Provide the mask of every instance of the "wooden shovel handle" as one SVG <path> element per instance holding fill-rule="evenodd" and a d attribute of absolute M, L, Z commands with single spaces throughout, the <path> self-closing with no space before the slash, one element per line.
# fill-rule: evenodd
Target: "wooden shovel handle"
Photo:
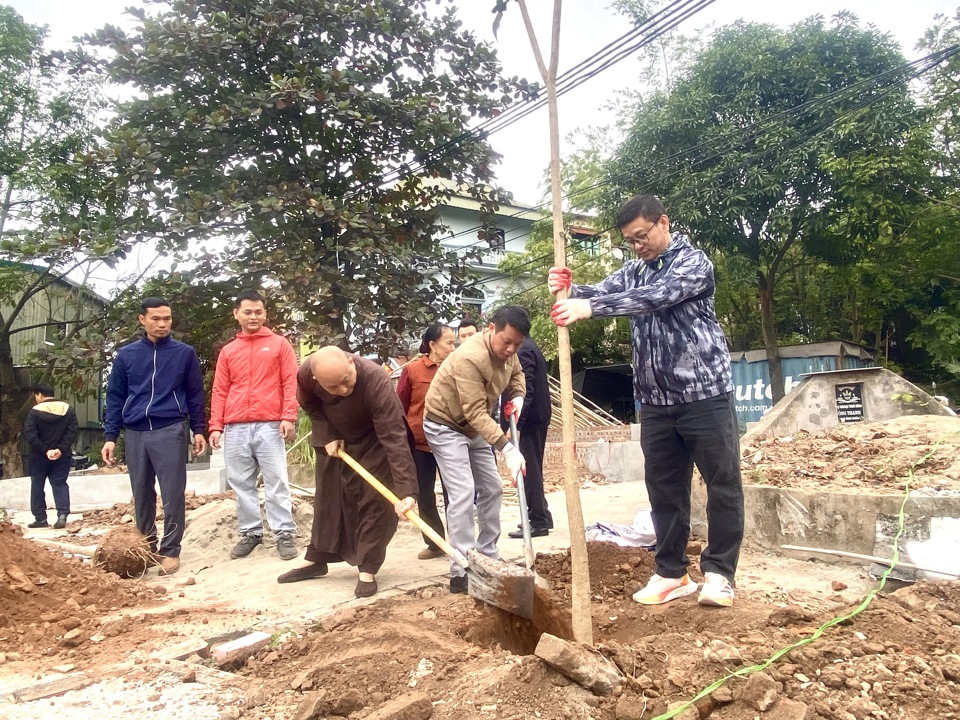
<path fill-rule="evenodd" d="M 413 510 L 406 512 L 405 517 L 412 522 L 443 551 L 465 569 L 470 566 L 465 556 L 450 545 Z M 394 506 L 401 501 L 395 494 L 341 448 L 337 455 Z"/>

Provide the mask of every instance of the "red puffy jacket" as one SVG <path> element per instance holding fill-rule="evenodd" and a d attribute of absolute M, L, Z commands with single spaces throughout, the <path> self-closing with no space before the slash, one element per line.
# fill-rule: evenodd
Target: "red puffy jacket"
<path fill-rule="evenodd" d="M 235 423 L 279 421 L 284 420 L 296 423 L 298 406 L 296 399 L 296 377 L 299 368 L 296 355 L 290 343 L 283 337 L 263 326 L 256 334 L 240 333 L 222 349 L 217 360 L 211 400 L 210 432 L 223 431 L 225 425 Z"/>

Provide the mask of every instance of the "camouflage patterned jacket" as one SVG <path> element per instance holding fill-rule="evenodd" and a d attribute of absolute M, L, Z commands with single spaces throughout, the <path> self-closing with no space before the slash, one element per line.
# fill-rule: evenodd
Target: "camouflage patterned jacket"
<path fill-rule="evenodd" d="M 729 392 L 733 389 L 728 346 L 715 314 L 713 265 L 702 251 L 694 248 L 686 237 L 675 235 L 662 255 L 650 264 L 638 259 L 625 263 L 622 268 L 595 285 L 573 285 L 571 297 L 590 299 L 594 317 L 630 316 L 632 340 L 635 397 L 642 403 L 662 406 L 680 404 L 705 399 Z"/>

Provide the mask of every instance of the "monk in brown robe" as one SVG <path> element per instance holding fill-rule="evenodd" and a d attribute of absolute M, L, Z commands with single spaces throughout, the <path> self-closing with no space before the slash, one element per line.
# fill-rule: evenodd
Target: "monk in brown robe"
<path fill-rule="evenodd" d="M 310 356 L 299 370 L 297 380 L 297 400 L 312 421 L 312 442 L 316 455 L 316 486 L 311 541 L 305 553 L 307 563 L 277 577 L 280 584 L 325 576 L 328 571 L 328 563 L 345 562 L 358 568 L 359 578 L 355 593 L 356 597 L 369 597 L 378 591 L 375 576 L 383 563 L 387 546 L 396 531 L 399 518 L 414 507 L 418 488 L 414 464 L 407 440 L 402 406 L 389 378 L 377 364 L 332 347 L 325 347 Z M 341 448 L 402 499 L 392 509 L 389 502 L 336 455 Z"/>

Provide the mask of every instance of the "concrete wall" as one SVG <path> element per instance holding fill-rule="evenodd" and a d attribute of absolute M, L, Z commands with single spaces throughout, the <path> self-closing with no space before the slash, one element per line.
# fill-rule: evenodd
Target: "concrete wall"
<path fill-rule="evenodd" d="M 109 507 L 117 503 L 132 502 L 129 474 L 70 474 L 68 481 L 71 497 L 71 510 L 76 511 L 83 508 Z M 210 465 L 204 469 L 190 470 L 188 465 L 187 480 L 187 490 L 201 494 L 223 493 L 227 488 L 223 466 L 223 449 L 213 452 Z M 15 510 L 30 510 L 30 477 L 0 479 L 0 508 Z M 48 507 L 52 507 L 52 495 L 48 483 L 46 495 Z"/>
<path fill-rule="evenodd" d="M 890 557 L 892 548 L 878 546 L 878 530 L 889 518 L 897 516 L 904 496 L 896 494 L 874 494 L 861 491 L 839 492 L 815 492 L 767 486 L 745 485 L 745 543 L 781 553 L 781 545 L 793 545 Z M 911 495 L 905 506 L 906 523 L 913 526 L 922 525 L 936 518 L 960 518 L 960 496 Z M 706 490 L 703 481 L 695 479 L 693 492 L 692 525 L 695 533 L 704 538 L 708 536 L 705 510 Z M 845 560 L 852 563 L 864 564 L 857 560 Z M 902 561 L 911 562 L 907 555 Z"/>
<path fill-rule="evenodd" d="M 937 402 L 927 393 L 898 375 L 884 368 L 864 368 L 810 374 L 767 413 L 748 433 L 774 437 L 790 436 L 800 431 L 821 433 L 839 425 L 836 386 L 862 382 L 864 420 L 882 421 L 905 415 L 929 414 L 951 416 L 953 412 Z"/>
<path fill-rule="evenodd" d="M 578 465 L 583 470 L 604 476 L 606 480 L 613 482 L 640 481 L 644 480 L 643 456 L 639 440 L 639 424 L 607 427 L 578 428 L 576 432 L 576 453 Z M 548 432 L 544 461 L 559 465 L 562 461 L 562 450 L 561 433 L 559 429 L 551 428 Z"/>

